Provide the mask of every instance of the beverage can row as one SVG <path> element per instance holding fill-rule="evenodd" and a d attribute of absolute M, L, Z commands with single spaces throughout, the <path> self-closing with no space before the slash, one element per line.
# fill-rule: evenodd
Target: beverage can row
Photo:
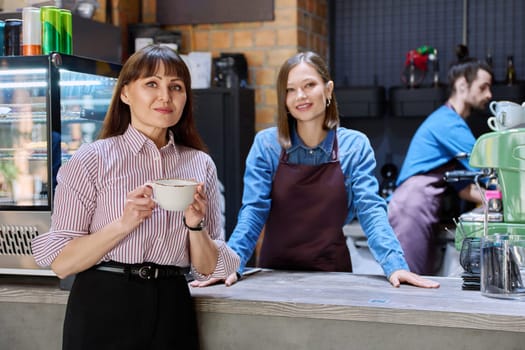
<path fill-rule="evenodd" d="M 70 10 L 62 9 L 55 6 L 43 6 L 39 8 L 33 7 L 24 7 L 22 11 L 22 19 L 7 19 L 4 21 L 0 21 L 0 56 L 36 55 L 47 54 L 54 52 L 58 52 L 68 54 L 72 54 L 72 17 Z"/>

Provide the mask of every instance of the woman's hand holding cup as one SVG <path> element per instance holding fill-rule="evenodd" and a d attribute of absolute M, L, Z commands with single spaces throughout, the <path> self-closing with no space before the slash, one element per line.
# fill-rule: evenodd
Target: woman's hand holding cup
<path fill-rule="evenodd" d="M 207 198 L 204 189 L 203 183 L 198 183 L 192 180 L 174 179 L 161 179 L 148 182 L 144 185 L 151 191 L 151 200 L 159 205 L 162 209 L 172 211 L 184 211 L 186 225 L 190 227 L 197 227 L 206 215 L 207 205 Z"/>
<path fill-rule="evenodd" d="M 141 186 L 127 194 L 126 201 L 122 215 L 119 222 L 123 225 L 124 231 L 129 233 L 138 226 L 146 219 L 151 218 L 152 212 L 156 205 L 152 198 L 152 189 L 147 186 Z"/>
<path fill-rule="evenodd" d="M 207 208 L 208 204 L 207 198 L 204 189 L 204 183 L 200 183 L 196 186 L 196 190 L 193 197 L 193 202 L 188 206 L 184 212 L 185 221 L 187 226 L 191 227 L 195 227 L 199 226 L 199 225 L 206 215 Z"/>

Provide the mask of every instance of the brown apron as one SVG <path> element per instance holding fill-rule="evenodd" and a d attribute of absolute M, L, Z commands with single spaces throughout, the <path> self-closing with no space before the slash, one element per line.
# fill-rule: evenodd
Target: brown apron
<path fill-rule="evenodd" d="M 440 212 L 442 208 L 444 195 L 447 189 L 447 184 L 443 177 L 445 172 L 456 169 L 457 161 L 452 161 L 427 173 L 412 176 L 402 183 L 394 192 L 388 206 L 389 221 L 401 244 L 407 262 L 411 271 L 420 274 L 428 275 L 436 272 L 435 256 L 437 247 L 435 244 L 436 226 L 440 221 Z"/>
<path fill-rule="evenodd" d="M 345 187 L 344 178 L 338 158 L 337 137 L 334 142 L 331 162 L 319 165 L 289 164 L 286 152 L 282 151 L 280 160 L 272 186 L 272 205 L 265 228 L 265 234 L 258 262 L 261 267 L 290 270 L 331 271 L 352 272 L 349 250 L 342 230 L 348 211 L 348 197 Z"/>

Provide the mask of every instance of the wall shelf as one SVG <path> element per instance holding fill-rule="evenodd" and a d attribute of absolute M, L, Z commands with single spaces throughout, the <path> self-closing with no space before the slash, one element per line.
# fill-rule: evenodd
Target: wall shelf
<path fill-rule="evenodd" d="M 357 118 L 361 117 L 370 118 L 375 118 L 382 117 L 385 111 L 385 106 L 386 102 L 385 95 L 385 88 L 381 86 L 375 86 L 371 87 L 343 87 L 335 88 L 335 94 L 337 99 L 339 111 L 342 118 Z"/>
<path fill-rule="evenodd" d="M 392 87 L 389 92 L 389 96 L 391 111 L 392 115 L 398 117 L 426 117 L 445 102 L 447 98 L 447 91 L 446 87 L 441 85 L 437 87 L 420 87 L 411 89 L 404 87 Z"/>
<path fill-rule="evenodd" d="M 518 83 L 514 85 L 508 85 L 501 83 L 496 83 L 492 85 L 491 89 L 492 93 L 492 100 L 498 101 L 505 100 L 512 101 L 520 104 L 525 101 L 525 83 Z"/>

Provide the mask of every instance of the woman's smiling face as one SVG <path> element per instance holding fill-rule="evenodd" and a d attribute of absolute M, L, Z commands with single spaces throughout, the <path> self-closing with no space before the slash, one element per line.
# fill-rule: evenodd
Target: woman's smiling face
<path fill-rule="evenodd" d="M 322 124 L 323 120 L 324 122 L 327 100 L 331 96 L 333 88 L 333 82 L 329 82 L 325 83 L 316 69 L 306 62 L 302 62 L 290 70 L 288 77 L 286 99 L 286 105 L 289 111 L 298 122 L 305 121 L 319 120 Z"/>
<path fill-rule="evenodd" d="M 121 94 L 121 98 L 123 102 L 129 105 L 131 114 L 131 121 L 133 126 L 144 134 L 154 138 L 161 130 L 166 131 L 168 127 L 175 125 L 179 122 L 186 103 L 187 96 L 186 88 L 182 79 L 176 76 L 165 76 L 165 67 L 161 64 L 153 76 L 146 77 L 135 80 L 124 86 Z"/>

